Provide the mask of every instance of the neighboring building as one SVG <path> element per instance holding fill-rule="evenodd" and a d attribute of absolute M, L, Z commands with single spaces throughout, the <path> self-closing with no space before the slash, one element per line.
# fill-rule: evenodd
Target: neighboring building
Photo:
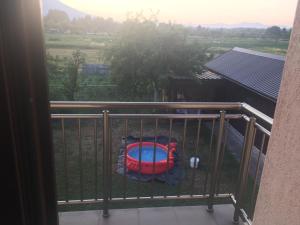
<path fill-rule="evenodd" d="M 209 62 L 205 65 L 208 70 L 223 77 L 222 83 L 216 91 L 216 97 L 215 101 L 234 101 L 245 102 L 258 109 L 271 117 L 273 117 L 282 76 L 285 60 L 284 56 L 282 56 L 254 51 L 240 48 L 233 48 L 232 50 L 220 55 Z"/>
<path fill-rule="evenodd" d="M 284 56 L 258 52 L 256 51 L 236 47 L 210 60 L 205 66 L 207 71 L 199 75 L 193 77 L 175 76 L 169 76 L 170 83 L 169 92 L 169 101 L 176 101 L 183 98 L 188 101 L 206 101 L 229 102 L 245 102 L 256 108 L 271 117 L 273 118 L 280 86 L 285 59 Z"/>
<path fill-rule="evenodd" d="M 245 102 L 269 116 L 273 118 L 275 110 L 278 95 L 285 61 L 285 57 L 277 55 L 259 52 L 251 50 L 236 47 L 222 54 L 208 62 L 205 66 L 207 70 L 222 77 L 218 84 L 218 88 L 214 90 L 215 92 L 215 96 L 214 101 L 225 102 Z M 231 121 L 231 128 L 229 134 L 231 136 L 230 140 L 235 140 L 235 145 L 242 145 L 243 136 L 241 135 L 244 131 L 245 127 L 245 123 L 235 121 Z M 259 146 L 261 141 L 262 136 L 259 133 L 254 145 Z M 239 144 L 237 140 L 241 140 Z"/>
<path fill-rule="evenodd" d="M 201 74 L 196 74 L 192 77 L 178 76 L 169 76 L 169 92 L 168 97 L 169 95 L 169 101 L 180 101 L 184 100 L 189 101 L 213 101 L 217 97 L 215 90 L 217 90 L 221 84 L 221 76 L 218 75 L 209 71 L 207 71 Z"/>
<path fill-rule="evenodd" d="M 108 76 L 110 72 L 109 67 L 108 65 L 102 64 L 84 64 L 82 67 L 82 74 L 87 75 L 93 75 Z"/>

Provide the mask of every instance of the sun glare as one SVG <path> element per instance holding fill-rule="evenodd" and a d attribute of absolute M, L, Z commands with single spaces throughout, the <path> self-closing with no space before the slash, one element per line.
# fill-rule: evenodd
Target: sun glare
<path fill-rule="evenodd" d="M 179 23 L 194 24 L 204 24 L 225 23 L 230 24 L 246 22 L 256 22 L 270 25 L 274 24 L 291 26 L 293 21 L 294 11 L 298 0 L 270 0 L 266 1 L 258 0 L 205 0 L 150 0 L 67 0 L 60 0 L 64 3 L 74 8 L 97 16 L 110 17 L 120 21 L 124 20 L 129 13 L 133 13 L 143 11 L 146 13 L 151 11 L 155 12 L 159 12 L 159 19 L 166 22 L 170 21 Z"/>

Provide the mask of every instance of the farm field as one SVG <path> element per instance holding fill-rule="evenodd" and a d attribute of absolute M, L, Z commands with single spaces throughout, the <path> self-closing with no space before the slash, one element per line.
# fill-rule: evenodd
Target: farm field
<path fill-rule="evenodd" d="M 108 34 L 84 34 L 86 35 L 78 34 L 59 34 L 45 33 L 45 39 L 46 49 L 49 54 L 53 56 L 66 57 L 70 56 L 72 52 L 76 49 L 80 49 L 85 55 L 87 63 L 101 63 L 102 61 L 100 55 L 101 55 L 101 51 L 106 44 L 112 40 L 112 36 Z M 215 54 L 219 54 L 228 50 L 234 47 L 239 47 L 246 48 L 258 51 L 276 54 L 285 55 L 288 47 L 288 40 L 280 40 L 276 41 L 271 39 L 263 38 L 233 38 L 225 37 L 213 38 L 197 36 L 189 36 L 187 39 L 188 42 L 198 43 L 206 47 L 208 51 Z"/>
<path fill-rule="evenodd" d="M 100 49 L 81 49 L 81 51 L 85 57 L 86 61 L 91 64 L 96 64 L 101 62 L 101 60 L 99 57 L 99 55 Z M 55 57 L 58 56 L 63 58 L 66 57 L 70 57 L 75 49 L 76 48 L 48 48 L 46 52 Z"/>
<path fill-rule="evenodd" d="M 87 35 L 65 34 L 53 34 L 45 33 L 45 39 L 46 49 L 47 53 L 55 57 L 57 56 L 62 58 L 66 57 L 70 57 L 74 50 L 79 49 L 83 53 L 87 63 L 101 63 L 101 57 L 99 57 L 101 50 L 110 39 L 110 36 L 105 34 L 97 35 Z"/>

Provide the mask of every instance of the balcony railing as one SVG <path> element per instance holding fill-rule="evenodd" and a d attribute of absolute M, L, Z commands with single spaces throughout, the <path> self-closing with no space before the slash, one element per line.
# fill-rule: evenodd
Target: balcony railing
<path fill-rule="evenodd" d="M 119 202 L 136 201 L 140 202 L 172 200 L 203 200 L 207 202 L 209 212 L 213 212 L 213 205 L 220 201 L 227 201 L 234 205 L 235 209 L 233 219 L 236 223 L 240 217 L 250 225 L 253 216 L 259 183 L 263 152 L 266 148 L 273 119 L 244 103 L 176 102 L 157 102 L 153 103 L 139 102 L 51 102 L 56 166 L 57 172 L 58 205 L 69 205 L 101 203 L 103 210 L 103 216 L 109 216 L 110 203 Z M 155 151 L 160 135 L 167 137 L 167 155 L 170 155 L 170 144 L 175 137 L 178 146 L 177 150 L 178 168 L 181 172 L 176 185 L 158 184 L 155 180 L 155 175 L 150 175 L 149 182 L 143 182 L 141 171 L 141 144 L 146 136 L 153 137 Z M 134 181 L 128 178 L 127 159 L 128 136 L 135 136 L 139 147 L 139 168 Z M 234 150 L 240 152 L 240 156 L 234 160 L 239 160 L 236 167 L 232 166 L 232 161 L 225 160 L 232 158 L 232 147 L 228 143 L 230 136 L 230 130 L 234 127 L 242 131 L 243 144 Z M 192 156 L 200 158 L 200 169 L 196 165 L 196 159 L 193 166 L 189 165 Z M 168 161 L 168 167 L 164 178 L 168 179 L 170 175 Z M 255 156 L 254 169 L 250 174 L 251 164 Z M 120 173 L 116 172 L 118 166 L 123 168 Z M 155 172 L 155 156 L 152 168 Z M 119 154 L 123 148 L 123 159 Z M 180 113 L 175 110 L 187 110 Z M 255 148 L 258 153 L 254 154 Z"/>

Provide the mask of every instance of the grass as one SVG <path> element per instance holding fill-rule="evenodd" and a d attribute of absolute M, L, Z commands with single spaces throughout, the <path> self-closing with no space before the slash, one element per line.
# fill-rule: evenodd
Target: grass
<path fill-rule="evenodd" d="M 81 49 L 81 51 L 84 55 L 87 63 L 94 64 L 102 63 L 101 59 L 99 58 L 99 54 L 100 50 L 98 49 Z M 54 48 L 47 48 L 47 53 L 48 53 L 53 56 L 58 56 L 62 58 L 71 56 L 75 48 L 61 48 L 58 47 Z"/>
<path fill-rule="evenodd" d="M 111 39 L 109 35 L 107 34 L 88 35 L 76 34 L 59 34 L 47 33 L 46 32 L 45 37 L 46 46 L 52 48 L 77 48 L 82 49 L 80 48 L 89 49 L 98 49 L 104 46 L 106 42 L 110 40 Z"/>
<path fill-rule="evenodd" d="M 46 49 L 49 54 L 53 56 L 58 56 L 62 58 L 66 57 L 70 57 L 72 53 L 75 49 L 80 49 L 83 53 L 85 57 L 87 63 L 103 63 L 103 61 L 98 57 L 106 43 L 110 40 L 110 36 L 107 34 L 88 35 L 68 34 L 59 34 L 45 33 L 45 39 Z"/>
<path fill-rule="evenodd" d="M 203 45 L 207 47 L 214 52 L 218 53 L 219 52 L 225 51 L 234 47 L 239 47 L 246 48 L 259 51 L 271 53 L 286 54 L 286 53 L 288 46 L 289 41 L 287 40 L 280 40 L 276 41 L 272 39 L 264 38 L 260 38 L 238 37 L 223 37 L 221 36 L 217 38 L 205 37 L 194 36 L 190 36 L 188 39 L 189 42 L 195 42 Z"/>
<path fill-rule="evenodd" d="M 106 44 L 111 41 L 112 37 L 108 34 L 104 33 L 95 35 L 71 34 L 61 34 L 45 33 L 45 42 L 47 51 L 52 55 L 61 57 L 70 56 L 75 49 L 79 49 L 86 54 L 86 63 L 102 63 L 98 56 L 101 51 Z M 234 47 L 239 47 L 246 48 L 259 51 L 276 54 L 285 55 L 288 47 L 288 40 L 282 40 L 276 41 L 271 39 L 263 38 L 246 38 L 248 37 L 238 38 L 220 37 L 216 38 L 195 36 L 188 36 L 188 42 L 195 42 L 207 47 L 209 51 L 218 54 L 226 51 Z"/>
<path fill-rule="evenodd" d="M 204 192 L 204 182 L 208 164 L 209 155 L 210 131 L 203 122 L 202 124 L 198 153 L 195 152 L 197 123 L 193 121 L 188 122 L 186 141 L 182 166 L 185 174 L 184 178 L 179 185 L 173 186 L 158 182 L 140 182 L 128 179 L 127 180 L 126 190 L 124 187 L 124 176 L 117 173 L 117 161 L 122 135 L 124 135 L 124 121 L 115 119 L 112 123 L 112 135 L 113 139 L 112 144 L 112 174 L 111 197 L 123 197 L 124 192 L 127 197 L 136 197 L 138 192 L 140 196 L 190 194 L 193 189 L 193 194 L 200 194 L 207 193 L 208 187 Z M 67 166 L 68 172 L 68 199 L 80 199 L 81 192 L 83 199 L 89 199 L 97 197 L 102 198 L 103 185 L 102 180 L 103 153 L 102 148 L 102 124 L 98 121 L 97 138 L 97 164 L 96 161 L 96 156 L 94 138 L 94 121 L 88 120 L 81 120 L 81 127 L 82 173 L 82 193 L 80 189 L 80 156 L 77 127 L 79 122 L 75 120 L 66 120 L 65 125 L 65 139 L 68 162 Z M 62 135 L 59 121 L 53 121 L 53 138 L 55 153 L 56 179 L 57 185 L 57 194 L 58 200 L 66 200 L 66 190 L 65 186 L 66 182 L 64 171 L 64 150 L 62 140 Z M 233 192 L 238 169 L 238 162 L 228 153 L 225 154 L 219 191 L 221 193 Z M 176 201 L 140 201 L 137 203 L 112 203 L 111 208 L 158 206 L 180 205 L 203 204 L 204 202 L 194 200 L 190 201 Z M 172 137 L 176 138 L 178 142 L 178 146 L 182 146 L 183 142 L 183 123 L 174 121 L 172 133 Z M 143 136 L 154 136 L 154 123 L 150 120 L 144 120 Z M 129 120 L 129 126 L 128 135 L 139 136 L 139 123 L 135 120 Z M 158 135 L 169 135 L 169 122 L 160 119 Z M 201 165 L 200 169 L 194 169 L 189 168 L 189 158 L 195 155 L 199 156 L 201 160 Z M 60 207 L 60 210 L 81 210 L 92 209 L 100 205 L 87 205 L 85 206 L 72 206 Z M 193 176 L 195 181 L 192 187 L 192 180 Z M 178 147 L 179 151 L 183 147 Z"/>

